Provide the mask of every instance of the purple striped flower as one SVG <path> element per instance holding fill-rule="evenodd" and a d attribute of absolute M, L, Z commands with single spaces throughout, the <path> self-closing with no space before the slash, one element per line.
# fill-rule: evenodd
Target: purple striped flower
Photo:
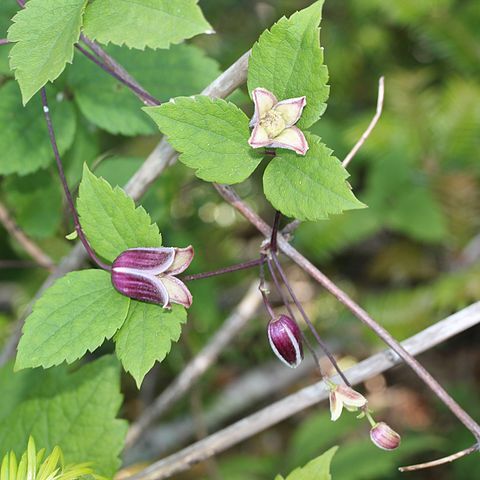
<path fill-rule="evenodd" d="M 303 358 L 303 349 L 300 330 L 296 322 L 286 315 L 282 315 L 270 321 L 267 328 L 268 338 L 272 349 L 278 358 L 289 367 L 296 368 L 301 362 Z"/>
<path fill-rule="evenodd" d="M 384 450 L 390 451 L 395 449 L 399 447 L 401 440 L 400 435 L 392 429 L 389 425 L 384 422 L 379 422 L 374 425 L 370 431 L 370 437 L 373 443 L 378 447 Z"/>
<path fill-rule="evenodd" d="M 185 270 L 190 264 L 194 255 L 193 247 L 189 246 L 185 248 L 166 247 L 152 248 L 132 248 L 125 251 L 116 258 L 112 265 L 112 282 L 115 289 L 125 296 L 141 301 L 163 305 L 164 308 L 170 308 L 171 303 L 177 303 L 187 308 L 191 306 L 192 296 L 185 284 L 175 276 Z"/>

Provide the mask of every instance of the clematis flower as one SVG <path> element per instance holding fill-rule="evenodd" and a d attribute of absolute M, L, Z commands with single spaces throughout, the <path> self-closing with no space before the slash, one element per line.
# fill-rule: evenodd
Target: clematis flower
<path fill-rule="evenodd" d="M 292 368 L 296 368 L 301 362 L 303 358 L 303 350 L 300 330 L 296 322 L 286 315 L 281 315 L 274 319 L 270 320 L 267 329 L 268 338 L 272 349 L 275 354 L 283 363 Z"/>
<path fill-rule="evenodd" d="M 192 296 L 185 284 L 175 276 L 184 271 L 190 264 L 194 255 L 193 246 L 183 248 L 166 247 L 154 248 L 131 248 L 121 253 L 114 261 L 112 265 L 112 282 L 115 289 L 124 295 L 134 299 L 146 302 L 160 304 L 165 308 L 169 308 L 173 302 L 179 304 L 187 308 L 191 306 Z"/>
<path fill-rule="evenodd" d="M 356 410 L 357 408 L 365 406 L 367 402 L 365 397 L 358 392 L 347 386 L 330 383 L 330 394 L 329 398 L 330 402 L 331 420 L 336 421 L 340 416 L 344 406 L 348 409 Z"/>
<path fill-rule="evenodd" d="M 279 102 L 273 93 L 263 88 L 255 88 L 252 93 L 255 109 L 250 125 L 253 129 L 248 144 L 254 148 L 266 147 L 290 149 L 301 155 L 305 155 L 309 147 L 305 137 L 301 130 L 294 126 L 298 121 L 306 104 L 306 96 L 283 100 Z"/>
<path fill-rule="evenodd" d="M 384 450 L 390 451 L 396 449 L 400 445 L 401 439 L 400 435 L 392 429 L 389 425 L 384 422 L 378 422 L 371 428 L 370 433 L 370 437 L 373 443 L 378 447 Z"/>

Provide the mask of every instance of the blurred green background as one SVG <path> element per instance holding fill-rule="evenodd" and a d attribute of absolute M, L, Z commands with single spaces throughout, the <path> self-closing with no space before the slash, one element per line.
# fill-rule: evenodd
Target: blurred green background
<path fill-rule="evenodd" d="M 399 339 L 403 339 L 480 298 L 480 236 L 480 5 L 478 0 L 326 0 L 320 37 L 330 74 L 331 93 L 327 111 L 314 129 L 342 160 L 359 137 L 375 111 L 378 78 L 384 74 L 386 93 L 384 109 L 380 122 L 350 166 L 351 182 L 358 198 L 370 207 L 321 222 L 302 224 L 293 238 L 294 245 L 343 287 Z M 300 414 L 178 478 L 269 479 L 304 463 L 336 443 L 341 446 L 331 466 L 334 480 L 416 479 L 469 480 L 480 477 L 478 454 L 435 470 L 405 474 L 396 473 L 396 466 L 434 458 L 470 446 L 469 435 L 406 368 L 397 368 L 365 385 L 373 406 L 403 437 L 403 447 L 394 453 L 379 452 L 368 441 L 368 426 L 349 415 L 332 425 L 323 406 Z M 260 241 L 256 231 L 217 196 L 210 186 L 196 179 L 190 170 L 177 163 L 156 182 L 142 203 L 160 226 L 166 244 L 194 244 L 197 253 L 190 272 L 209 270 L 256 257 Z M 79 71 L 79 59 L 57 82 L 62 101 L 68 101 L 76 119 L 75 137 L 65 155 L 71 187 L 78 183 L 81 164 L 86 161 L 113 183 L 123 185 L 160 138 L 149 134 L 150 127 L 138 126 L 139 134 L 113 135 L 109 116 L 99 126 L 92 123 L 80 95 L 89 96 L 86 82 L 102 73 Z M 133 419 L 205 343 L 238 302 L 256 273 L 248 272 L 192 283 L 195 301 L 182 339 L 162 365 L 152 372 L 144 392 L 137 394 L 132 379 L 125 375 L 125 415 Z M 239 57 L 274 20 L 311 4 L 306 1 L 200 0 L 200 4 L 217 33 L 190 41 L 215 61 L 203 67 L 204 76 L 200 78 L 186 66 L 178 78 L 194 93 Z M 72 228 L 51 166 L 26 176 L 9 175 L 0 180 L 0 198 L 22 229 L 57 261 L 72 247 L 64 237 Z M 201 382 L 193 394 L 178 405 L 168 420 L 208 411 L 223 389 L 273 358 L 265 337 L 266 316 L 261 311 Z M 332 343 L 340 356 L 364 359 L 382 345 L 340 306 L 294 267 L 288 267 L 289 276 L 322 335 Z M 478 326 L 419 358 L 478 421 L 480 393 L 480 331 Z M 14 321 L 48 273 L 36 268 L 0 269 L 0 343 L 7 339 Z M 261 191 L 261 171 L 236 189 L 266 220 L 274 216 Z M 30 260 L 0 226 L 0 260 Z M 314 373 L 244 409 L 243 415 L 316 380 Z M 4 36 L 16 3 L 2 0 L 0 7 L 0 38 Z M 6 62 L 7 47 L 0 47 L 0 76 L 3 88 L 11 82 Z M 251 112 L 245 88 L 232 98 Z M 153 85 L 169 75 L 161 67 L 149 74 Z M 130 63 L 150 52 L 117 53 L 117 57 L 130 54 Z M 177 94 L 175 90 L 166 90 L 165 99 Z M 123 121 L 130 127 L 127 109 Z"/>

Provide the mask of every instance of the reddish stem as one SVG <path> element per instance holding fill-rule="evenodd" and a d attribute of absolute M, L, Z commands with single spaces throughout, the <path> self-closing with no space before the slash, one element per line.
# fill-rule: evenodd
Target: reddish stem
<path fill-rule="evenodd" d="M 51 144 L 53 150 L 58 171 L 65 194 L 73 219 L 76 231 L 81 241 L 89 256 L 95 264 L 104 270 L 108 271 L 112 270 L 110 266 L 99 259 L 91 247 L 86 237 L 80 224 L 79 218 L 68 185 L 65 175 L 55 136 L 48 103 L 45 87 L 40 90 L 43 108 Z"/>
<path fill-rule="evenodd" d="M 213 271 L 183 276 L 181 279 L 184 281 L 192 281 L 216 276 L 237 271 L 248 269 L 262 264 L 265 260 L 261 259 L 256 259 L 245 262 L 227 267 L 226 267 Z"/>

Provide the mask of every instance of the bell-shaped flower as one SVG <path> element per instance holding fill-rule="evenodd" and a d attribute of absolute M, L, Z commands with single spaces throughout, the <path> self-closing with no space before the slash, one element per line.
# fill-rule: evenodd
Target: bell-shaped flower
<path fill-rule="evenodd" d="M 295 321 L 286 315 L 282 315 L 270 321 L 267 328 L 269 342 L 273 351 L 280 360 L 288 366 L 295 369 L 301 362 L 303 358 L 303 349 L 300 329 Z"/>
<path fill-rule="evenodd" d="M 306 104 L 306 96 L 283 100 L 279 102 L 273 93 L 263 88 L 255 88 L 252 93 L 255 109 L 250 124 L 253 129 L 248 144 L 254 148 L 266 147 L 290 149 L 301 155 L 305 155 L 309 147 L 305 137 L 301 130 L 295 126 L 299 119 Z"/>
<path fill-rule="evenodd" d="M 384 450 L 390 451 L 396 449 L 400 445 L 401 439 L 400 435 L 392 429 L 389 425 L 384 422 L 378 422 L 371 428 L 370 433 L 370 437 L 373 443 L 378 447 Z"/>
<path fill-rule="evenodd" d="M 331 420 L 336 421 L 340 416 L 344 406 L 349 410 L 355 410 L 366 405 L 367 401 L 365 397 L 358 392 L 347 386 L 330 383 L 330 397 L 329 395 L 330 404 Z"/>
<path fill-rule="evenodd" d="M 187 308 L 191 306 L 192 296 L 185 284 L 175 276 L 185 270 L 190 264 L 194 255 L 193 246 L 183 248 L 166 247 L 152 248 L 131 248 L 121 253 L 112 264 L 112 282 L 115 289 L 125 296 L 141 301 L 163 305 L 164 308 L 169 308 L 173 302 L 179 304 Z"/>

